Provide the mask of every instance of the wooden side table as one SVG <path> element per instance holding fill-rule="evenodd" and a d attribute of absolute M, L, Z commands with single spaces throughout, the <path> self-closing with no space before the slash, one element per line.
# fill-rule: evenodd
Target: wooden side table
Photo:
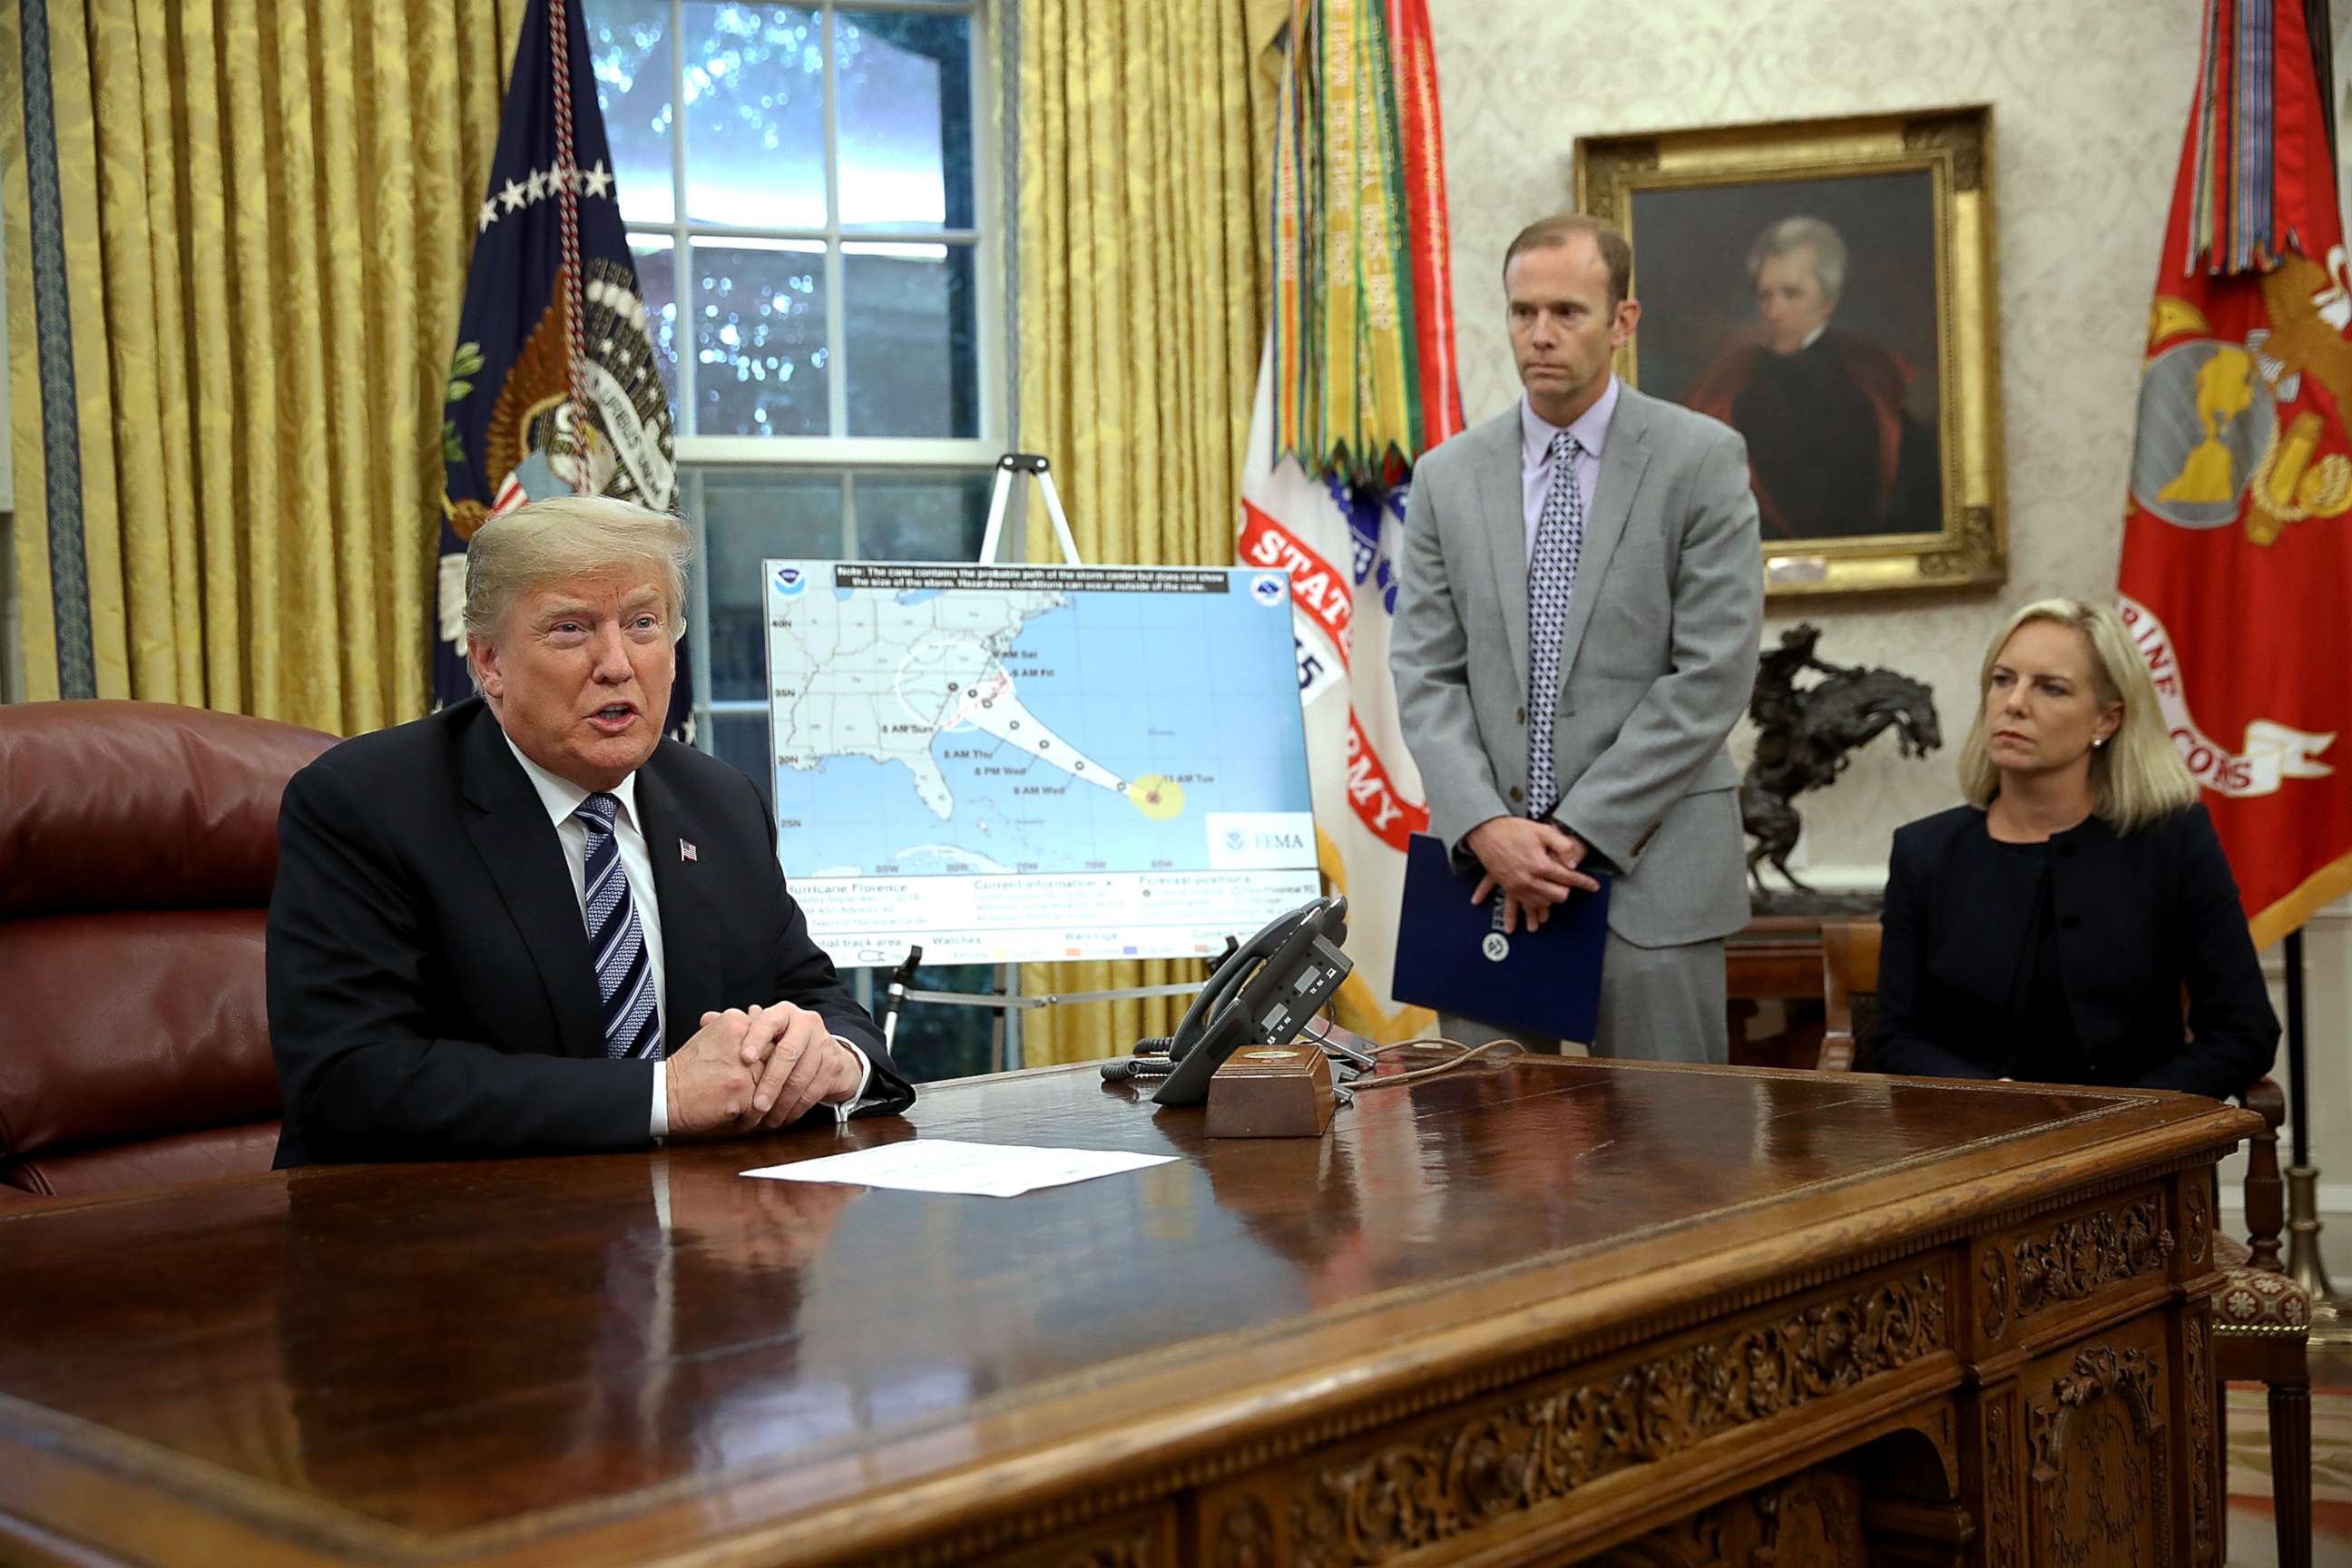
<path fill-rule="evenodd" d="M 1761 913 L 1727 941 L 1727 1001 L 1731 1063 L 1741 1066 L 1811 1068 L 1817 1064 L 1823 1028 L 1822 925 L 1871 917 L 1877 900 L 1832 895 L 1824 900 L 1822 913 Z"/>

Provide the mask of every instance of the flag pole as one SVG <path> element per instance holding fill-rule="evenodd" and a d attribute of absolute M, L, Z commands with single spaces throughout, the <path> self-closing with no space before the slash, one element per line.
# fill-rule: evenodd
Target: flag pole
<path fill-rule="evenodd" d="M 2284 1173 L 2288 1194 L 2286 1273 L 2305 1289 L 2312 1303 L 2311 1337 L 2314 1342 L 2352 1342 L 2352 1318 L 2347 1318 L 2347 1303 L 2336 1298 L 2320 1254 L 2316 1195 L 2317 1171 L 2311 1159 L 2306 1103 L 2306 1029 L 2302 931 L 2298 929 L 2285 935 L 2284 952 L 2291 1162 Z"/>
<path fill-rule="evenodd" d="M 579 181 L 573 136 L 569 47 L 569 22 L 564 0 L 549 0 L 548 10 L 556 140 L 554 176 L 560 223 L 561 276 L 568 330 L 568 387 L 574 447 L 572 484 L 575 494 L 587 495 L 597 492 L 591 458 L 593 430 L 586 391 L 585 306 L 578 220 Z"/>
<path fill-rule="evenodd" d="M 2352 1302 L 2337 1297 L 2321 1258 L 2316 1195 L 2317 1177 L 2308 1130 L 2306 1033 L 2303 932 L 2300 928 L 2286 934 L 2284 952 L 2291 1162 L 2284 1173 L 2288 1192 L 2288 1249 L 2285 1271 L 2306 1291 L 2312 1302 L 2312 1342 L 2352 1343 Z M 2319 113 L 2329 157 L 2329 189 L 2336 191 L 2336 121 L 2333 79 L 2331 0 L 2303 0 L 2306 35 L 2316 84 Z"/>

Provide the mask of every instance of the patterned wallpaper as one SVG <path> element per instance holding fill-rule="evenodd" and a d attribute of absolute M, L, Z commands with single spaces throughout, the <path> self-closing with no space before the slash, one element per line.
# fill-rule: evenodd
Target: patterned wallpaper
<path fill-rule="evenodd" d="M 1829 792 L 1801 797 L 1811 873 L 1832 883 L 1882 873 L 1893 828 L 1958 801 L 1952 758 L 1972 712 L 1975 665 L 2008 608 L 2049 594 L 2101 595 L 2113 591 L 2144 327 L 2198 56 L 2199 0 L 1979 0 L 1963 6 L 1917 0 L 1789 0 L 1770 7 L 1678 0 L 1612 7 L 1555 0 L 1430 0 L 1440 67 L 1463 388 L 1474 421 L 1506 408 L 1519 394 L 1505 330 L 1497 268 L 1504 246 L 1526 221 L 1571 204 L 1573 142 L 1580 135 L 1886 111 L 1980 101 L 1993 105 L 2011 576 L 2005 589 L 1970 595 L 1811 603 L 1769 613 L 1766 642 L 1801 617 L 1822 626 L 1822 655 L 1838 662 L 1890 664 L 1936 689 L 1947 746 L 1923 761 L 1899 759 L 1891 735 L 1873 742 Z M 2340 19 L 2336 58 L 2346 60 L 2352 27 Z M 1744 763 L 1749 737 L 1733 742 Z"/>

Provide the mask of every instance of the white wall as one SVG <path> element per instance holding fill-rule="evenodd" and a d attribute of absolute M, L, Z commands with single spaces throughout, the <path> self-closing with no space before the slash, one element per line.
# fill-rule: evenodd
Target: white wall
<path fill-rule="evenodd" d="M 1473 420 L 1505 409 L 1518 394 L 1501 310 L 1501 250 L 1528 220 L 1573 204 L 1573 144 L 1579 136 L 1898 110 L 1982 101 L 1993 105 L 2010 582 L 1993 593 L 1790 603 L 1769 613 L 1766 640 L 1799 618 L 1821 624 L 1824 658 L 1895 667 L 1934 686 L 1948 746 L 1925 762 L 1901 760 L 1888 739 L 1872 745 L 1828 793 L 1802 799 L 1812 873 L 1830 885 L 1881 877 L 1893 828 L 1957 801 L 1951 750 L 1968 725 L 1976 661 L 2008 606 L 2056 593 L 2097 597 L 2113 592 L 2146 320 L 2200 52 L 2200 0 L 1786 0 L 1770 6 L 1678 0 L 1607 6 L 1555 0 L 1430 0 L 1440 70 L 1462 381 Z M 2334 910 L 2308 934 L 2315 1143 L 2340 1209 L 2352 1210 L 2352 921 Z M 2352 5 L 2339 5 L 2336 58 L 2352 61 Z"/>

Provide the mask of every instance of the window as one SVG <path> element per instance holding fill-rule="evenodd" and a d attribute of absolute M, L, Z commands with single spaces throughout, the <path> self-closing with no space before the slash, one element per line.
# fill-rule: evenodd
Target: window
<path fill-rule="evenodd" d="M 794 5 L 696 0 L 585 0 L 592 58 L 622 206 L 675 414 L 683 510 L 696 530 L 699 557 L 688 633 L 698 743 L 747 772 L 773 804 L 760 563 L 762 558 L 975 559 L 1003 433 L 1002 269 L 993 165 L 982 132 L 992 79 L 984 0 L 867 0 Z M 919 1077 L 985 1070 L 989 1016 L 977 1009 L 914 1009 L 898 1037 Z M 926 989 L 980 989 L 990 971 L 925 970 Z"/>

